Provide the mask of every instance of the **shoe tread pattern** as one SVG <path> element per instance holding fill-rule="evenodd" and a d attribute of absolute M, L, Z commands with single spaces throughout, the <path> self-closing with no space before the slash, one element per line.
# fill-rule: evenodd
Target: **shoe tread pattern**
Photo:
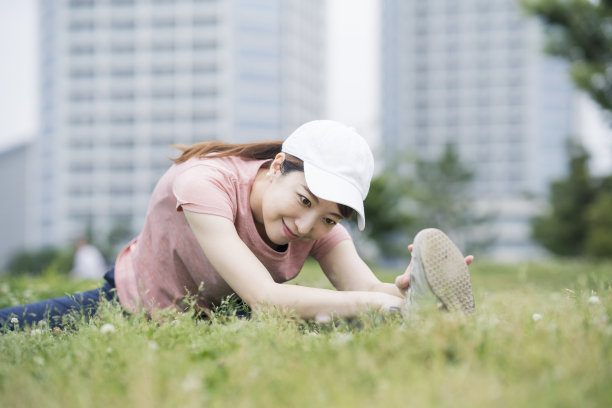
<path fill-rule="evenodd" d="M 424 231 L 418 242 L 420 247 L 421 259 L 426 278 L 432 290 L 448 310 L 453 311 L 461 310 L 466 313 L 473 313 L 475 309 L 472 287 L 468 267 L 461 252 L 447 236 L 442 231 L 435 229 L 429 229 Z"/>

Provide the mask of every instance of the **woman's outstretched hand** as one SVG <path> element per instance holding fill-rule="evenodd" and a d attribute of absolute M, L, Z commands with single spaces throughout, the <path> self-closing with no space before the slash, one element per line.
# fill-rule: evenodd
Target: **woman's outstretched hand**
<path fill-rule="evenodd" d="M 404 273 L 396 277 L 395 281 L 395 285 L 403 292 L 407 290 L 410 285 L 410 273 L 412 266 L 412 262 L 410 262 Z M 472 263 L 474 259 L 474 255 L 469 255 L 464 258 L 468 267 Z M 413 244 L 408 245 L 408 250 L 412 253 L 413 248 Z"/>

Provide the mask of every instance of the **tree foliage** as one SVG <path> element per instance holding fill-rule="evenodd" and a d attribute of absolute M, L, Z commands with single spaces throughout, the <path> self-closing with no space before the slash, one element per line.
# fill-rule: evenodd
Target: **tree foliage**
<path fill-rule="evenodd" d="M 68 274 L 72 267 L 72 262 L 74 254 L 72 250 L 48 247 L 31 251 L 26 250 L 15 253 L 10 259 L 6 267 L 7 270 L 10 275 L 19 275 L 23 274 L 40 275 L 50 270 L 62 274 Z"/>
<path fill-rule="evenodd" d="M 585 242 L 585 254 L 592 257 L 612 257 L 612 191 L 605 191 L 598 194 L 592 205 L 588 208 L 587 215 L 587 227 L 589 232 Z"/>
<path fill-rule="evenodd" d="M 612 0 L 521 0 L 523 7 L 530 14 L 536 16 L 546 25 L 548 42 L 546 51 L 552 55 L 562 57 L 570 62 L 572 79 L 576 85 L 587 93 L 607 112 L 612 113 Z"/>
<path fill-rule="evenodd" d="M 569 171 L 567 176 L 552 183 L 550 187 L 548 210 L 539 216 L 535 217 L 532 224 L 532 234 L 533 238 L 552 253 L 564 256 L 579 256 L 612 257 L 612 236 L 610 232 L 612 228 L 612 177 L 596 178 L 590 174 L 588 165 L 589 155 L 582 146 L 575 144 L 569 144 Z"/>
<path fill-rule="evenodd" d="M 67 275 L 72 269 L 75 252 L 75 248 L 68 246 L 48 246 L 42 248 L 18 251 L 11 256 L 5 267 L 7 273 L 11 275 L 19 275 L 23 274 L 38 275 L 50 272 Z M 107 235 L 99 235 L 95 233 L 92 224 L 90 223 L 86 225 L 83 236 L 93 245 L 99 249 L 107 262 L 113 262 L 119 251 L 129 240 L 133 236 L 128 226 L 120 224 L 115 225 Z"/>
<path fill-rule="evenodd" d="M 474 177 L 474 172 L 461 162 L 459 155 L 453 145 L 449 144 L 436 160 L 427 160 L 403 153 L 390 160 L 386 167 L 372 182 L 369 194 L 365 202 L 365 209 L 367 216 L 366 234 L 375 242 L 383 255 L 391 256 L 406 253 L 406 246 L 412 241 L 412 237 L 421 229 L 431 227 L 439 228 L 455 237 L 465 237 L 467 231 L 485 221 L 485 217 L 480 217 L 473 211 L 473 200 L 470 187 Z M 477 242 L 461 242 L 467 246 Z"/>
<path fill-rule="evenodd" d="M 587 234 L 585 226 L 586 220 L 586 210 L 595 198 L 595 187 L 588 168 L 589 154 L 580 146 L 574 145 L 569 147 L 570 161 L 568 177 L 551 183 L 549 196 L 550 206 L 548 211 L 534 219 L 532 227 L 533 238 L 552 253 L 566 255 L 579 255 L 584 253 L 584 246 Z"/>

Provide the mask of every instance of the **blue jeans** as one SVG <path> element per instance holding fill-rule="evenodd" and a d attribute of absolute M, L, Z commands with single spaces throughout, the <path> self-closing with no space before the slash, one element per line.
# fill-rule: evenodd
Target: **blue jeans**
<path fill-rule="evenodd" d="M 0 331 L 5 329 L 14 330 L 17 325 L 12 322 L 13 318 L 18 318 L 18 327 L 31 326 L 35 325 L 42 320 L 48 322 L 51 328 L 57 327 L 64 328 L 65 323 L 63 317 L 72 313 L 79 312 L 86 317 L 90 317 L 94 315 L 101 300 L 105 299 L 109 301 L 113 300 L 117 300 L 114 277 L 114 268 L 112 268 L 104 275 L 105 283 L 101 288 L 75 294 L 37 302 L 29 304 L 0 309 Z"/>

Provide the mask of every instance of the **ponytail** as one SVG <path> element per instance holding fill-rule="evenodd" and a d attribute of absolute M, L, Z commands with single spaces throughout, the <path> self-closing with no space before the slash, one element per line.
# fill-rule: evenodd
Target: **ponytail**
<path fill-rule="evenodd" d="M 217 157 L 235 156 L 255 160 L 260 160 L 273 159 L 277 154 L 281 152 L 282 145 L 282 141 L 260 142 L 235 144 L 217 141 L 210 141 L 197 143 L 190 146 L 178 145 L 172 146 L 182 151 L 182 155 L 172 161 L 177 164 L 184 162 L 189 159 L 195 157 L 201 158 L 210 155 Z"/>

